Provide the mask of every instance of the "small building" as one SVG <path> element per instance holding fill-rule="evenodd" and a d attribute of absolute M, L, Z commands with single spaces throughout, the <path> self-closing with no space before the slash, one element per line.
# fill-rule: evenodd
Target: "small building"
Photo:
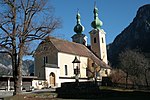
<path fill-rule="evenodd" d="M 94 28 L 90 31 L 91 49 L 87 48 L 87 36 L 81 33 L 84 31 L 84 27 L 81 25 L 79 12 L 78 12 L 76 17 L 77 21 L 77 25 L 74 27 L 74 31 L 77 33 L 72 36 L 72 42 L 48 36 L 39 45 L 36 50 L 34 55 L 35 61 L 35 76 L 37 76 L 40 82 L 36 81 L 38 84 L 42 84 L 41 82 L 45 82 L 47 87 L 60 87 L 61 83 L 68 82 L 74 82 L 76 78 L 77 75 L 79 79 L 79 81 L 90 81 L 95 79 L 100 81 L 101 79 L 102 81 L 102 77 L 106 77 L 110 74 L 111 68 L 108 64 L 107 57 L 105 34 L 106 34 L 102 28 L 101 30 L 102 22 L 99 20 L 98 15 L 98 10 L 95 6 L 93 13 L 94 11 L 94 21 L 90 25 Z"/>
<path fill-rule="evenodd" d="M 13 76 L 10 76 L 4 75 L 0 77 L 0 90 L 6 90 L 7 91 L 14 90 L 14 80 Z M 33 84 L 33 80 L 37 79 L 37 77 L 33 76 L 22 76 L 22 90 L 30 90 L 30 89 Z"/>

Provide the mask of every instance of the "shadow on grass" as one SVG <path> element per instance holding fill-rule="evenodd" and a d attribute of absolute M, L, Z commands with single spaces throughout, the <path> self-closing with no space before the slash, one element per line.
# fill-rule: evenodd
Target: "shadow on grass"
<path fill-rule="evenodd" d="M 144 99 L 145 100 L 149 100 L 150 96 L 150 93 L 149 92 L 139 91 L 124 91 L 110 90 L 99 90 L 101 91 L 97 94 L 100 95 L 96 97 L 99 98 L 101 98 L 103 100 L 103 99 L 108 100 L 140 100 Z"/>
<path fill-rule="evenodd" d="M 107 89 L 91 89 L 89 88 L 85 89 L 81 88 L 69 89 L 67 88 L 66 90 L 62 89 L 64 90 L 60 90 L 56 91 L 58 92 L 58 98 L 69 99 L 93 99 L 108 100 L 140 100 L 144 99 L 145 100 L 149 100 L 150 96 L 150 92 L 138 91 L 122 91 Z"/>

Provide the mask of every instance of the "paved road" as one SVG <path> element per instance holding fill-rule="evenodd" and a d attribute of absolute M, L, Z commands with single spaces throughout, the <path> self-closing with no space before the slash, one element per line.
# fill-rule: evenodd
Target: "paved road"
<path fill-rule="evenodd" d="M 1 90 L 0 93 L 0 100 L 5 97 L 12 96 L 13 95 L 13 91 L 5 91 Z"/>

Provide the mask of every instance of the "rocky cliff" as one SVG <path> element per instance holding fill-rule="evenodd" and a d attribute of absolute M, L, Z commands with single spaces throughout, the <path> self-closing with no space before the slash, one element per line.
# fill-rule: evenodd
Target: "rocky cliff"
<path fill-rule="evenodd" d="M 0 54 L 0 76 L 5 75 L 12 75 L 13 73 L 12 72 L 12 68 L 11 59 L 9 55 L 5 54 Z M 22 74 L 25 75 L 31 75 L 29 74 L 33 73 L 34 66 L 34 62 L 31 60 L 25 60 L 24 62 L 23 60 Z"/>
<path fill-rule="evenodd" d="M 150 4 L 146 4 L 148 5 L 145 5 L 139 8 L 137 12 L 136 16 L 133 20 L 128 27 L 127 27 L 117 36 L 113 42 L 114 43 L 112 43 L 107 46 L 108 48 L 108 58 L 110 62 L 113 65 L 111 66 L 115 66 L 118 62 L 118 57 L 119 53 L 123 52 L 126 49 L 137 49 L 144 53 L 147 57 L 147 54 L 150 54 Z"/>

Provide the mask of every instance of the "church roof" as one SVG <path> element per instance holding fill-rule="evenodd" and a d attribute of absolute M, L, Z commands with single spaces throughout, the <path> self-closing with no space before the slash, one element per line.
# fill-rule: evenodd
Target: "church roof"
<path fill-rule="evenodd" d="M 104 68 L 109 68 L 111 67 L 102 61 L 97 57 L 85 46 L 81 44 L 73 42 L 65 41 L 67 40 L 57 39 L 53 37 L 48 36 L 47 38 L 46 36 L 45 42 L 49 42 L 48 41 L 52 43 L 56 48 L 59 52 L 67 53 L 79 56 L 89 57 L 91 59 L 95 62 L 97 63 L 95 64 L 97 64 Z"/>

